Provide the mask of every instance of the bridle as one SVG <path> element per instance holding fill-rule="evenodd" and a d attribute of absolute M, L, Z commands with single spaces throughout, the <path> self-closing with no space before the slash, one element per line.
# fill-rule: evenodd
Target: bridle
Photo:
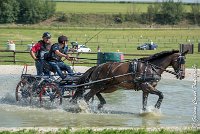
<path fill-rule="evenodd" d="M 150 65 L 155 68 L 159 69 L 171 74 L 175 75 L 178 79 L 182 79 L 181 76 L 182 72 L 183 74 L 185 63 L 185 56 L 181 53 L 175 61 L 174 59 L 174 62 L 178 62 L 178 68 L 173 70 L 175 70 L 175 72 L 173 71 L 171 71 L 156 65 L 149 62 L 147 63 Z M 146 63 L 148 61 L 141 61 Z"/>
<path fill-rule="evenodd" d="M 164 71 L 172 74 L 176 76 L 178 80 L 179 79 L 183 79 L 181 77 L 183 76 L 181 76 L 184 70 L 185 62 L 185 57 L 182 52 L 175 61 L 174 59 L 174 62 L 178 62 L 178 68 L 173 70 L 175 70 L 175 72 L 168 70 L 158 66 L 151 64 L 154 66 L 157 68 L 158 68 Z"/>
<path fill-rule="evenodd" d="M 178 67 L 179 68 L 175 69 L 176 77 L 180 79 L 182 79 L 181 76 L 184 70 L 185 66 L 185 56 L 181 53 L 178 57 L 176 61 L 177 63 L 178 61 Z"/>

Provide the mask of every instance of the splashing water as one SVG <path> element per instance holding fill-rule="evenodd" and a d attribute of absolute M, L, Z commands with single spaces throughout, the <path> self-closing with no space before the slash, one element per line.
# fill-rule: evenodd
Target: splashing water
<path fill-rule="evenodd" d="M 143 111 L 141 108 L 140 112 L 140 116 L 156 116 L 154 117 L 158 116 L 156 117 L 162 116 L 162 114 L 161 109 L 158 109 L 153 106 L 148 106 L 146 111 Z"/>
<path fill-rule="evenodd" d="M 79 107 L 81 110 L 81 112 L 86 113 L 90 113 L 91 111 L 86 101 L 82 99 L 79 99 L 77 102 Z"/>

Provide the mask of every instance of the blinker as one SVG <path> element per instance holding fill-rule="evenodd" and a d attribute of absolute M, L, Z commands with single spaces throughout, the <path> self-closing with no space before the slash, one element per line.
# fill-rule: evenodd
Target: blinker
<path fill-rule="evenodd" d="M 185 64 L 185 61 L 184 56 L 180 56 L 178 60 L 179 62 L 179 64 Z"/>

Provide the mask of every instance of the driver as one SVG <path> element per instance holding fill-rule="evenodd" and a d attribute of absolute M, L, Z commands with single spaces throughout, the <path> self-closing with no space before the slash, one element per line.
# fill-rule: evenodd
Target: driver
<path fill-rule="evenodd" d="M 67 55 L 68 46 L 67 48 L 68 39 L 67 37 L 62 35 L 63 36 L 58 37 L 58 43 L 56 43 L 52 45 L 47 57 L 49 58 L 47 60 L 49 64 L 63 80 L 64 79 L 66 78 L 66 75 L 63 74 L 62 71 L 67 71 L 68 73 L 68 75 L 73 75 L 74 73 L 71 68 L 71 67 L 65 64 L 61 59 L 63 57 L 67 58 L 66 59 L 71 61 L 71 58 L 70 60 L 68 53 Z"/>

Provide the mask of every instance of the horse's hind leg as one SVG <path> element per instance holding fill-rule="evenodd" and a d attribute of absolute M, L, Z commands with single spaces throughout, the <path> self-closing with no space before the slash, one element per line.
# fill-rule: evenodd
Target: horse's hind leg
<path fill-rule="evenodd" d="M 97 92 L 95 90 L 91 89 L 85 96 L 84 94 L 84 99 L 87 103 Z"/>
<path fill-rule="evenodd" d="M 96 95 L 98 98 L 100 102 L 99 106 L 98 104 L 98 109 L 101 109 L 102 108 L 105 103 L 106 105 L 106 102 L 102 95 L 99 93 L 96 94 Z"/>
<path fill-rule="evenodd" d="M 73 98 L 69 101 L 72 103 L 76 104 L 77 103 L 77 99 L 80 98 L 84 97 L 83 96 L 84 90 L 83 88 L 79 88 L 72 97 Z"/>

